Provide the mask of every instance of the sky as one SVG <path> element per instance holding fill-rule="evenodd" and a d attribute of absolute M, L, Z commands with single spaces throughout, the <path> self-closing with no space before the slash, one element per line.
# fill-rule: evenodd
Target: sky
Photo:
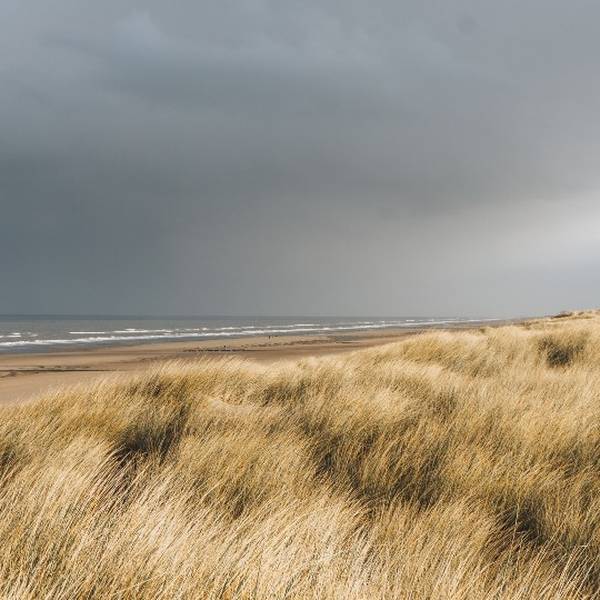
<path fill-rule="evenodd" d="M 577 0 L 429 1 L 197 0 L 149 1 L 2 0 L 0 4 L 0 313 L 236 315 L 418 315 L 527 316 L 600 305 L 600 2 Z"/>

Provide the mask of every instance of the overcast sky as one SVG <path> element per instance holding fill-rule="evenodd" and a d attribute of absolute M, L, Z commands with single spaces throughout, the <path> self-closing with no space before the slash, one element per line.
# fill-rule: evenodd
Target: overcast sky
<path fill-rule="evenodd" d="M 600 305 L 600 2 L 578 0 L 428 1 L 196 0 L 160 1 L 2 0 L 0 4 L 0 313 L 432 315 L 510 316 Z"/>

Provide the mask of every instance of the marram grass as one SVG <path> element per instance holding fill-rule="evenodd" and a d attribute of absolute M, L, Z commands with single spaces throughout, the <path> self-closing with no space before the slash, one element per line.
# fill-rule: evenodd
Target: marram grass
<path fill-rule="evenodd" d="M 591 598 L 600 596 L 600 315 L 580 312 L 566 318 L 541 320 L 520 326 L 422 334 L 394 344 L 348 354 L 265 366 L 239 360 L 205 360 L 191 367 L 173 363 L 126 382 L 107 382 L 62 391 L 30 404 L 0 410 L 0 597 L 9 599 L 141 598 L 260 599 L 265 598 L 420 599 Z"/>

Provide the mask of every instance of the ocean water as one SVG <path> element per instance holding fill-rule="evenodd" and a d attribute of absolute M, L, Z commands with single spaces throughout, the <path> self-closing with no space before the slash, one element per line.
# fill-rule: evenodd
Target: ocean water
<path fill-rule="evenodd" d="M 354 318 L 274 317 L 130 317 L 29 316 L 0 316 L 0 353 L 13 352 L 34 352 L 107 345 L 131 344 L 158 341 L 180 340 L 223 339 L 247 337 L 259 335 L 307 335 L 311 334 L 360 331 L 393 328 L 442 325 L 467 321 L 480 321 L 480 319 L 462 319 L 454 317 L 416 317 L 378 318 L 358 317 Z"/>

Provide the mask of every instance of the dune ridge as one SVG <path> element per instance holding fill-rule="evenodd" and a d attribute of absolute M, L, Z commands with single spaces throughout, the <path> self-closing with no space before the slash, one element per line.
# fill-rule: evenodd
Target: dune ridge
<path fill-rule="evenodd" d="M 103 381 L 66 389 L 25 405 L 0 408 L 0 596 L 8 598 L 401 598 L 405 599 L 592 598 L 600 594 L 600 313 L 585 311 L 513 326 L 465 331 L 426 332 L 394 343 L 339 355 L 263 364 L 236 358 L 203 358 L 195 364 L 173 362 L 124 381 Z"/>

